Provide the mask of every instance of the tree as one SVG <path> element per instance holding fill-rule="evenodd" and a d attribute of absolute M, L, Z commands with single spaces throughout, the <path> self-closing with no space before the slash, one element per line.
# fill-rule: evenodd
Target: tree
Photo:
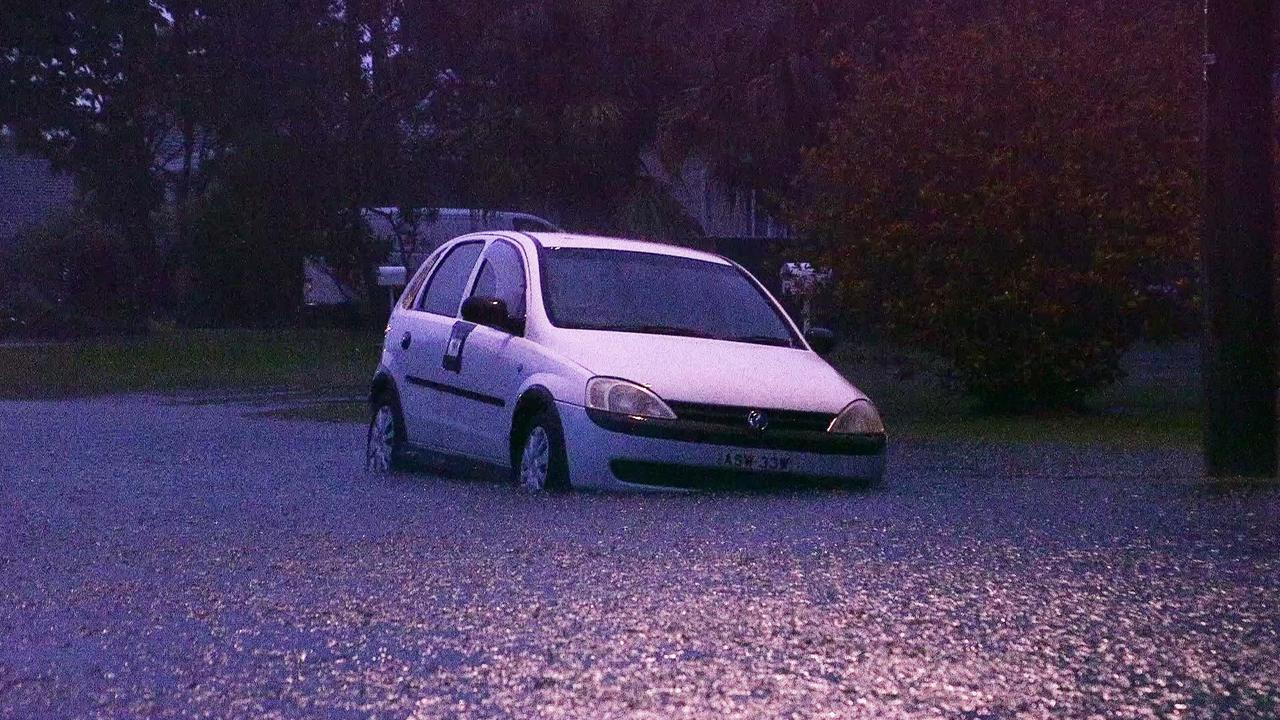
<path fill-rule="evenodd" d="M 159 264 L 151 217 L 163 199 L 155 162 L 157 149 L 171 125 L 169 111 L 159 90 L 163 85 L 157 76 L 172 58 L 162 30 L 168 24 L 157 5 L 141 0 L 58 0 L 50 2 L 23 2 L 3 14 L 0 51 L 0 123 L 13 129 L 21 147 L 51 157 L 56 167 L 72 173 L 98 216 L 122 233 L 138 267 L 125 291 L 135 319 L 141 320 L 152 307 Z"/>
<path fill-rule="evenodd" d="M 847 95 L 850 76 L 840 72 L 831 60 L 857 43 L 873 17 L 886 10 L 881 4 L 832 0 L 806 0 L 799 2 L 756 0 L 712 8 L 700 29 L 703 37 L 689 48 L 696 59 L 687 69 L 686 88 L 665 109 L 660 130 L 661 147 L 668 162 L 676 165 L 692 154 L 702 155 L 731 187 L 784 191 L 800 167 L 802 149 L 818 143 L 838 99 Z"/>
<path fill-rule="evenodd" d="M 305 0 L 301 2 L 207 3 L 198 10 L 202 31 L 201 61 L 210 96 L 220 100 L 201 107 L 197 123 L 215 140 L 216 152 L 209 169 L 209 193 L 198 201 L 190 246 L 182 250 L 187 262 L 196 268 L 206 319 L 216 322 L 282 322 L 294 319 L 301 303 L 304 258 L 317 255 L 360 289 L 367 286 L 378 259 L 359 221 L 359 208 L 377 196 L 379 188 L 399 182 L 394 160 L 401 147 L 395 135 L 396 109 L 382 106 L 377 95 L 388 85 L 373 73 L 386 70 L 390 3 L 371 0 L 333 3 L 328 0 Z"/>
<path fill-rule="evenodd" d="M 1087 392 L 1118 377 L 1120 355 L 1134 341 L 1151 306 L 1187 298 L 1192 288 L 1197 219 L 1198 73 L 1196 8 L 1174 0 L 1137 9 L 1111 8 L 1103 15 L 1093 3 L 1067 4 L 1023 1 L 968 14 L 932 9 L 919 14 L 906 48 L 886 61 L 846 57 L 845 64 L 858 78 L 857 96 L 846 102 L 828 143 L 811 152 L 795 206 L 802 226 L 823 241 L 824 260 L 837 268 L 843 305 L 852 316 L 950 360 L 969 389 L 991 408 L 1078 404 Z"/>
<path fill-rule="evenodd" d="M 418 132 L 417 153 L 434 161 L 436 173 L 453 184 L 443 193 L 489 207 L 509 206 L 550 214 L 576 230 L 619 230 L 620 218 L 635 216 L 631 201 L 645 203 L 640 155 L 654 140 L 660 110 L 678 90 L 679 46 L 671 40 L 687 28 L 686 18 L 695 10 L 677 0 L 642 2 L 635 0 L 531 0 L 509 3 L 440 1 L 407 5 L 404 20 L 405 57 L 432 74 L 419 76 L 422 101 L 413 120 Z"/>
<path fill-rule="evenodd" d="M 1273 3 L 1214 2 L 1207 4 L 1208 40 L 1206 78 L 1208 82 L 1205 217 L 1203 248 L 1205 279 L 1205 348 L 1206 466 L 1211 475 L 1275 476 L 1277 467 L 1276 394 L 1276 339 L 1273 272 L 1275 251 L 1273 179 L 1275 119 L 1273 115 Z"/>
<path fill-rule="evenodd" d="M 131 291 L 139 319 L 157 308 L 167 276 L 194 263 L 230 262 L 229 267 L 196 267 L 206 286 L 230 276 L 253 286 L 205 292 L 204 297 L 272 297 L 249 308 L 205 308 L 205 317 L 289 319 L 300 304 L 303 256 L 324 255 L 359 278 L 377 261 L 359 227 L 357 209 L 382 189 L 403 183 L 394 171 L 403 146 L 396 135 L 406 107 L 386 105 L 395 88 L 387 61 L 393 53 L 398 0 L 211 2 L 207 0 L 58 0 L 49 3 L 23 2 L 2 15 L 4 46 L 0 48 L 0 124 L 11 125 L 24 148 L 44 155 L 75 175 L 96 216 L 121 230 L 137 260 Z M 173 239 L 155 226 L 169 190 L 173 212 Z"/>

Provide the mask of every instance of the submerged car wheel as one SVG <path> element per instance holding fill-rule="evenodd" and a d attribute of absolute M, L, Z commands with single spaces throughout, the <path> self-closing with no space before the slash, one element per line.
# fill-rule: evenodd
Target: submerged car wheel
<path fill-rule="evenodd" d="M 567 461 L 562 430 L 557 416 L 552 411 L 542 410 L 537 413 L 525 424 L 523 438 L 513 464 L 516 482 L 523 488 L 534 491 L 567 489 L 569 487 Z"/>
<path fill-rule="evenodd" d="M 366 470 L 376 473 L 387 473 L 397 468 L 397 459 L 404 437 L 398 404 L 393 396 L 384 395 L 375 402 L 367 435 L 366 456 Z"/>

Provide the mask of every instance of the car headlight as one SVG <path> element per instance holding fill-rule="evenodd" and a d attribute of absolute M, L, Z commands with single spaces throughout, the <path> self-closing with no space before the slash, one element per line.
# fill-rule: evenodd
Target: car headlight
<path fill-rule="evenodd" d="M 869 400 L 861 399 L 855 401 L 846 407 L 832 422 L 827 431 L 833 433 L 856 435 L 871 435 L 884 434 L 885 430 L 882 420 L 875 406 Z"/>
<path fill-rule="evenodd" d="M 590 380 L 587 385 L 587 408 L 636 417 L 659 419 L 675 419 L 676 416 L 666 403 L 650 390 L 634 383 L 615 378 L 597 377 Z"/>

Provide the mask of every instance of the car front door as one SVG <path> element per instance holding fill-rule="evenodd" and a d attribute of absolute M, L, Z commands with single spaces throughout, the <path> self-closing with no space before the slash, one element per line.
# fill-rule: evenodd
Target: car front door
<path fill-rule="evenodd" d="M 465 437 L 469 445 L 465 450 L 468 454 L 504 464 L 508 461 L 511 403 L 521 381 L 520 356 L 528 341 L 508 330 L 464 323 L 459 332 L 467 332 L 466 343 L 455 362 L 457 383 L 469 401 L 458 407 L 469 430 Z M 525 317 L 528 283 L 522 249 L 507 239 L 494 239 L 487 247 L 476 275 L 470 297 L 496 298 L 504 301 L 511 317 L 521 320 Z"/>
<path fill-rule="evenodd" d="M 457 452 L 468 444 L 457 436 L 463 427 L 459 415 L 462 399 L 450 390 L 457 386 L 449 382 L 451 372 L 445 369 L 444 360 L 454 339 L 454 333 L 463 294 L 468 287 L 485 243 L 479 240 L 460 243 L 449 250 L 432 271 L 412 311 L 406 313 L 404 335 L 400 341 L 404 351 L 406 374 L 401 403 L 410 442 L 431 449 Z"/>

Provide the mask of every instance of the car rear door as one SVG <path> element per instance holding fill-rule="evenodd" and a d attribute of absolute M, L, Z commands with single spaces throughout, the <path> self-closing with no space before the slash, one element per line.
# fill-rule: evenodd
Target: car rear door
<path fill-rule="evenodd" d="M 458 436 L 464 429 L 460 417 L 462 398 L 450 391 L 457 386 L 450 383 L 444 360 L 454 339 L 453 335 L 464 291 L 470 286 L 475 267 L 484 247 L 484 240 L 462 242 L 449 249 L 431 272 L 413 310 L 406 313 L 405 332 L 401 342 L 404 352 L 406 373 L 404 386 L 401 390 L 402 406 L 410 442 L 427 448 L 455 452 L 461 451 L 468 443 Z"/>

